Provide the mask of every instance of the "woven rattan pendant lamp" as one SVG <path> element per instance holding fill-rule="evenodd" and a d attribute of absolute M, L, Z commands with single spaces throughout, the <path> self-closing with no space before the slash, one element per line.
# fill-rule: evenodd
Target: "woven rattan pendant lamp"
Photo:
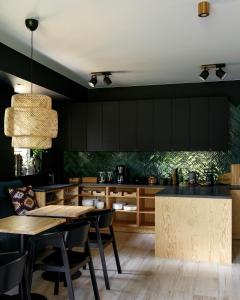
<path fill-rule="evenodd" d="M 34 19 L 26 19 L 25 22 L 26 26 L 31 32 L 31 68 L 30 72 L 31 78 L 31 94 L 17 94 L 12 96 L 11 106 L 5 110 L 4 125 L 4 131 L 6 136 L 12 137 L 12 147 L 19 148 L 42 149 L 47 149 L 52 147 L 52 138 L 57 138 L 58 124 L 58 116 L 56 111 L 52 109 L 52 101 L 50 97 L 43 95 L 32 93 L 32 76 L 33 54 L 33 32 L 38 28 L 38 20 Z"/>

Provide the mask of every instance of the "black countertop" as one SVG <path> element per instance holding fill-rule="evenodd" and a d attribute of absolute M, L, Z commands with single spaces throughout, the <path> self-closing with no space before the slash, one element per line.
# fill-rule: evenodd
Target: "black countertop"
<path fill-rule="evenodd" d="M 194 197 L 201 198 L 227 198 L 231 199 L 230 190 L 231 187 L 227 185 L 216 185 L 211 187 L 207 186 L 187 186 L 183 187 L 175 186 L 170 186 L 166 187 L 161 191 L 156 194 L 156 196 L 173 197 L 191 197 L 196 198 Z"/>
<path fill-rule="evenodd" d="M 141 188 L 160 189 L 156 196 L 173 197 L 188 197 L 211 198 L 227 198 L 231 199 L 230 190 L 239 190 L 240 186 L 216 185 L 211 187 L 207 186 L 185 186 L 181 187 L 177 186 L 155 185 L 146 185 L 124 184 L 111 184 L 85 183 L 81 184 L 75 183 L 68 184 L 58 184 L 45 186 L 35 187 L 34 190 L 40 192 L 49 192 L 53 190 L 75 186 L 90 187 L 104 187 L 109 186 L 109 187 L 132 188 L 137 188 L 137 187 Z"/>
<path fill-rule="evenodd" d="M 49 185 L 36 187 L 32 188 L 35 190 L 33 191 L 40 192 L 48 192 L 54 190 L 65 188 L 71 187 L 73 186 L 77 186 L 79 185 L 75 183 L 72 183 L 68 184 L 59 184 Z"/>

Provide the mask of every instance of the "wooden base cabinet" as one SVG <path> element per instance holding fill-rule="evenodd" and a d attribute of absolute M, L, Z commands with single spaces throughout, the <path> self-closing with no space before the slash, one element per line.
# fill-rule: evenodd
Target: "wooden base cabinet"
<path fill-rule="evenodd" d="M 97 185 L 87 185 L 81 184 L 79 188 L 79 203 L 81 204 L 83 199 L 90 199 L 97 198 L 105 202 L 105 208 L 112 208 L 114 203 L 118 202 L 122 202 L 127 204 L 136 205 L 136 211 L 115 210 L 114 225 L 115 229 L 119 231 L 138 232 L 155 233 L 155 194 L 160 191 L 163 187 L 146 186 L 142 187 L 122 185 L 106 185 L 106 186 L 95 184 Z"/>
<path fill-rule="evenodd" d="M 155 254 L 161 258 L 187 260 L 192 261 L 202 261 L 228 264 L 232 264 L 232 200 L 228 198 L 214 198 L 170 197 L 156 197 L 156 231 Z"/>
<path fill-rule="evenodd" d="M 78 189 L 78 185 L 74 186 L 72 186 L 60 188 L 52 189 L 48 190 L 48 189 L 40 191 L 37 190 L 35 191 L 36 199 L 38 203 L 39 207 L 45 206 L 48 205 L 79 205 Z"/>

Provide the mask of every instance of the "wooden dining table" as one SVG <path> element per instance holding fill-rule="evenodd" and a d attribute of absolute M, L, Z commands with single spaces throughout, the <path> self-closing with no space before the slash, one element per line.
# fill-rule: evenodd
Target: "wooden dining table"
<path fill-rule="evenodd" d="M 78 218 L 83 215 L 95 209 L 91 206 L 79 206 L 59 205 L 49 205 L 29 211 L 27 213 L 28 216 L 48 217 L 62 218 L 69 219 L 73 219 Z"/>
<path fill-rule="evenodd" d="M 20 245 L 19 249 L 21 253 L 25 253 L 25 236 L 33 236 L 41 233 L 47 230 L 55 227 L 66 222 L 65 218 L 40 217 L 22 216 L 12 215 L 8 217 L 0 219 L 0 233 L 18 234 L 20 238 Z M 42 300 L 47 298 L 43 295 L 35 294 L 31 294 L 31 299 L 40 299 Z M 19 292 L 22 293 L 22 291 Z"/>

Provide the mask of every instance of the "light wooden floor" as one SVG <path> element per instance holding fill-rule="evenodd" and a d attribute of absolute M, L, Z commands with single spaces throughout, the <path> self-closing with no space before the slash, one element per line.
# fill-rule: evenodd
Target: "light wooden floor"
<path fill-rule="evenodd" d="M 240 263 L 240 253 L 240 242 L 234 242 L 235 263 L 230 266 L 218 265 L 214 264 L 185 262 L 174 260 L 165 260 L 154 257 L 154 235 L 150 234 L 116 233 L 123 274 L 116 273 L 116 266 L 111 248 L 106 249 L 111 289 L 110 291 L 106 291 L 104 284 L 99 257 L 95 251 L 94 262 L 101 300 L 130 300 L 134 299 L 141 300 L 155 300 L 159 299 L 170 300 L 240 300 Z M 60 296 L 53 296 L 53 284 L 45 281 L 39 278 L 40 273 L 36 273 L 33 284 L 33 291 L 43 294 L 48 297 L 48 300 L 67 299 L 67 289 L 61 286 L 60 292 Z M 76 300 L 83 300 L 94 299 L 88 270 L 84 270 L 81 278 L 74 281 L 74 285 Z"/>

